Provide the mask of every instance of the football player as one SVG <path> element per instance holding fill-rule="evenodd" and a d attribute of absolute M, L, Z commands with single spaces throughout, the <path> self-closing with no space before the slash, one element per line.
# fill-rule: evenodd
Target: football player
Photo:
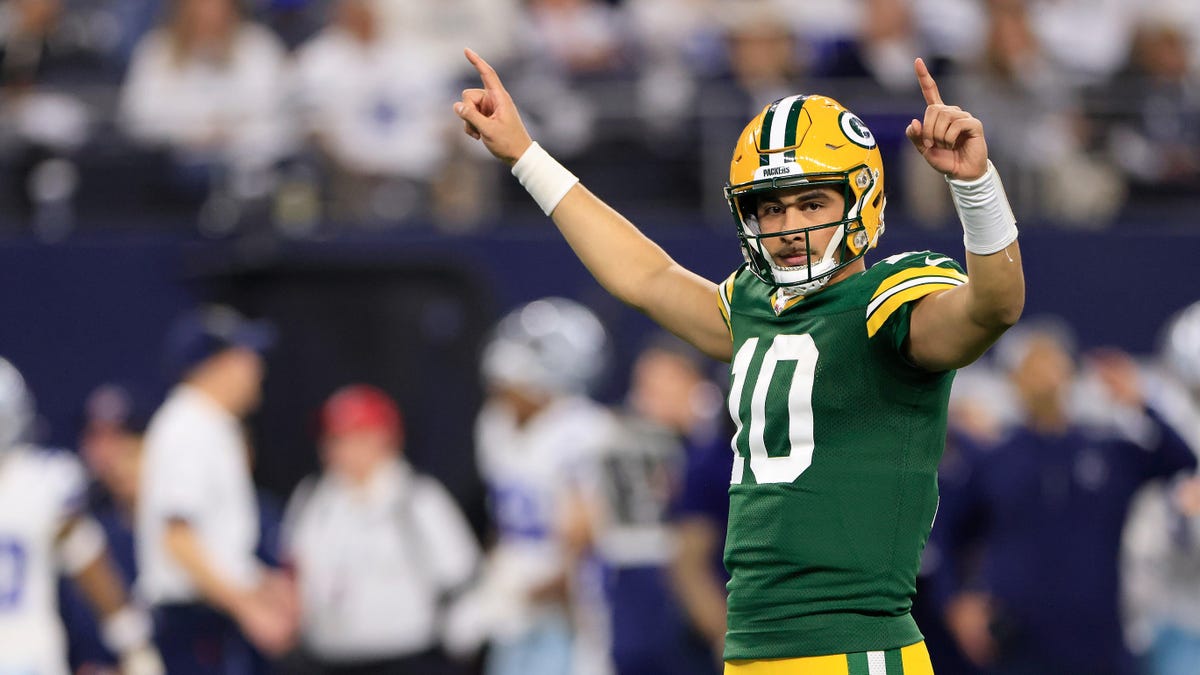
<path fill-rule="evenodd" d="M 102 619 L 101 632 L 106 646 L 120 658 L 122 672 L 128 675 L 161 675 L 164 669 L 156 650 L 150 645 L 151 625 L 147 613 L 126 603 L 126 594 L 108 559 L 103 529 L 83 512 L 86 483 L 83 467 L 71 454 L 39 448 L 25 443 L 25 435 L 33 420 L 33 406 L 20 373 L 6 360 L 0 357 L 0 673 L 63 675 L 69 673 L 66 657 L 66 642 L 57 607 L 56 580 L 60 569 L 72 577 Z"/>
<path fill-rule="evenodd" d="M 875 138 L 864 122 L 829 97 L 796 95 L 776 100 L 751 121 L 735 144 L 726 194 L 746 263 L 719 286 L 688 271 L 595 196 L 531 138 L 494 68 L 467 49 L 484 87 L 466 90 L 454 107 L 467 132 L 508 165 L 603 287 L 710 355 L 733 363 L 729 408 L 737 424 L 725 558 L 730 574 L 725 657 L 727 673 L 929 673 L 932 669 L 920 632 L 910 614 L 918 562 L 937 508 L 936 469 L 946 436 L 947 401 L 954 370 L 975 361 L 1018 318 L 1024 306 L 1024 285 L 1015 220 L 988 154 L 982 124 L 967 112 L 944 103 L 923 61 L 913 64 L 928 107 L 905 133 L 928 163 L 946 177 L 965 232 L 966 272 L 948 256 L 926 251 L 892 256 L 868 268 L 863 257 L 883 233 L 884 169 Z"/>
<path fill-rule="evenodd" d="M 473 642 L 485 638 L 492 641 L 485 670 L 488 675 L 577 675 L 607 672 L 607 640 L 601 590 L 581 573 L 579 533 L 586 515 L 582 498 L 601 446 L 611 429 L 609 413 L 585 396 L 589 388 L 604 370 L 608 352 L 607 334 L 593 312 L 566 298 L 543 298 L 518 307 L 499 322 L 483 353 L 482 369 L 489 396 L 476 422 L 476 450 L 480 474 L 487 486 L 492 516 L 497 532 L 495 544 L 488 554 L 479 584 L 452 609 L 447 643 L 453 651 L 464 651 Z"/>

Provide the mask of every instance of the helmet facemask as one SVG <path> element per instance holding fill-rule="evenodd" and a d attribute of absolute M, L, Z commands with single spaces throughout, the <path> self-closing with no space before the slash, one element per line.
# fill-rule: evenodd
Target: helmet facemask
<path fill-rule="evenodd" d="M 862 219 L 863 206 L 883 197 L 875 194 L 879 183 L 873 171 L 864 164 L 842 172 L 796 175 L 756 181 L 726 188 L 726 196 L 736 223 L 740 245 L 750 269 L 759 279 L 774 286 L 786 288 L 799 295 L 811 294 L 824 287 L 833 276 L 863 256 L 871 243 Z M 759 196 L 788 188 L 829 186 L 844 197 L 842 219 L 828 223 L 766 234 L 760 231 L 756 210 Z M 837 228 L 818 259 L 799 266 L 782 266 L 769 252 L 765 240 L 800 237 L 806 241 L 814 232 Z"/>

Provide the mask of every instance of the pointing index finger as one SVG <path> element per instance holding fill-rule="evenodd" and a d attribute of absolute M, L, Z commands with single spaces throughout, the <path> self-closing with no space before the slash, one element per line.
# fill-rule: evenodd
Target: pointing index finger
<path fill-rule="evenodd" d="M 493 67 L 489 64 L 478 54 L 469 48 L 464 49 L 468 61 L 475 67 L 479 74 L 485 89 L 491 92 L 501 92 L 505 91 L 498 75 Z"/>
<path fill-rule="evenodd" d="M 939 105 L 943 104 L 936 82 L 930 73 L 923 59 L 917 58 L 914 65 L 915 71 L 925 100 L 928 105 Z"/>

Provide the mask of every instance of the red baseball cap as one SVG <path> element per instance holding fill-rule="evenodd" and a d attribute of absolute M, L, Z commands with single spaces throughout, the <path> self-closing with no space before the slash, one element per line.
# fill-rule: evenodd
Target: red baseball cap
<path fill-rule="evenodd" d="M 403 434 L 403 421 L 398 408 L 393 400 L 381 390 L 372 386 L 363 384 L 347 385 L 336 391 L 325 403 L 321 412 L 321 425 L 323 435 L 328 436 L 338 435 L 363 430 L 381 430 L 389 432 L 400 438 Z"/>

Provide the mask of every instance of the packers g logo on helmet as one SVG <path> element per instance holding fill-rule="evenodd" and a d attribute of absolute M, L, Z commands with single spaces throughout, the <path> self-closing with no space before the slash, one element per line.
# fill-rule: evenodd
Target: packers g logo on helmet
<path fill-rule="evenodd" d="M 875 137 L 863 121 L 834 100 L 823 96 L 795 95 L 779 99 L 766 106 L 744 129 L 734 150 L 725 195 L 734 218 L 742 251 L 751 271 L 764 282 L 806 294 L 822 288 L 833 274 L 862 257 L 868 249 L 873 248 L 884 229 L 883 214 L 885 206 L 882 160 Z M 844 195 L 845 208 L 841 221 L 766 235 L 760 233 L 755 212 L 757 196 L 770 191 L 809 185 L 833 187 Z M 837 228 L 821 260 L 797 267 L 783 267 L 777 264 L 763 244 L 763 238 L 795 235 L 828 228 Z"/>
<path fill-rule="evenodd" d="M 839 124 L 842 130 L 850 140 L 861 147 L 868 149 L 873 149 L 876 145 L 875 139 L 872 133 L 862 120 L 848 111 L 843 111 L 839 116 Z"/>

